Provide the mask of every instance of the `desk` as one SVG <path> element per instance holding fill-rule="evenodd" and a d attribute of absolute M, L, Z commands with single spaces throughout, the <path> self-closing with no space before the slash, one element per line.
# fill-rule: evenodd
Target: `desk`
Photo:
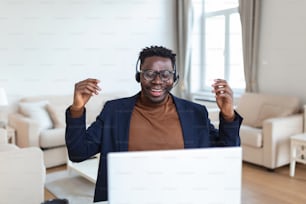
<path fill-rule="evenodd" d="M 68 158 L 67 168 L 70 173 L 74 172 L 92 182 L 92 183 L 96 183 L 97 173 L 98 171 L 99 157 L 95 157 L 78 163 L 76 162 L 71 162 Z"/>
<path fill-rule="evenodd" d="M 295 174 L 295 170 L 296 162 L 300 162 L 301 163 L 306 164 L 306 133 L 302 134 L 295 135 L 290 138 L 291 140 L 291 144 L 290 163 L 290 175 L 292 178 Z"/>

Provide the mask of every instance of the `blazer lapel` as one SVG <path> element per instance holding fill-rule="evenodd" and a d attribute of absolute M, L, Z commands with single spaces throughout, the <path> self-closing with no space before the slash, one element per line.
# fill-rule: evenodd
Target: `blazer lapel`
<path fill-rule="evenodd" d="M 118 136 L 117 140 L 119 145 L 117 146 L 119 149 L 119 151 L 128 151 L 128 147 L 129 133 L 131 116 L 136 102 L 139 95 L 140 94 L 137 94 L 133 96 L 130 99 L 125 101 L 125 103 L 121 104 L 121 105 L 118 109 L 117 114 L 118 114 L 116 118 L 117 118 L 116 124 L 117 123 Z"/>

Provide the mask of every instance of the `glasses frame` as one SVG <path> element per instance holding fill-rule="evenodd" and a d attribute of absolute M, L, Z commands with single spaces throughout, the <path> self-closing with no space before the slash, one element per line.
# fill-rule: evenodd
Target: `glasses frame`
<path fill-rule="evenodd" d="M 161 81 L 166 82 L 170 80 L 172 76 L 173 77 L 175 73 L 175 71 L 173 70 L 169 70 L 155 71 L 151 69 L 143 69 L 145 70 L 141 70 L 138 72 L 142 73 L 143 76 L 145 80 L 149 81 L 153 81 L 157 76 L 158 75 L 161 80 Z M 149 71 L 152 71 L 154 73 L 154 77 L 151 79 L 146 78 L 145 73 Z M 168 72 L 172 75 L 168 78 L 170 79 L 163 79 L 163 77 L 161 77 L 161 73 L 163 73 L 164 72 Z"/>

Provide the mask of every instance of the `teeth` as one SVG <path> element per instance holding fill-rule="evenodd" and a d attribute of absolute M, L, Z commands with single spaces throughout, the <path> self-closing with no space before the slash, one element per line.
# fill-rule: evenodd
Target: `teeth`
<path fill-rule="evenodd" d="M 155 92 L 159 92 L 163 90 L 160 89 L 150 89 Z"/>

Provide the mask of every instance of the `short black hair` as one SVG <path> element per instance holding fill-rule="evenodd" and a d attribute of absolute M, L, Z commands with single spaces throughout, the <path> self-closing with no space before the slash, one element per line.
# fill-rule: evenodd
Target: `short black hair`
<path fill-rule="evenodd" d="M 139 55 L 140 64 L 143 64 L 144 60 L 148 57 L 156 56 L 168 58 L 171 60 L 173 67 L 175 66 L 176 60 L 176 54 L 171 50 L 162 46 L 149 46 L 151 47 L 147 47 L 142 50 Z"/>

